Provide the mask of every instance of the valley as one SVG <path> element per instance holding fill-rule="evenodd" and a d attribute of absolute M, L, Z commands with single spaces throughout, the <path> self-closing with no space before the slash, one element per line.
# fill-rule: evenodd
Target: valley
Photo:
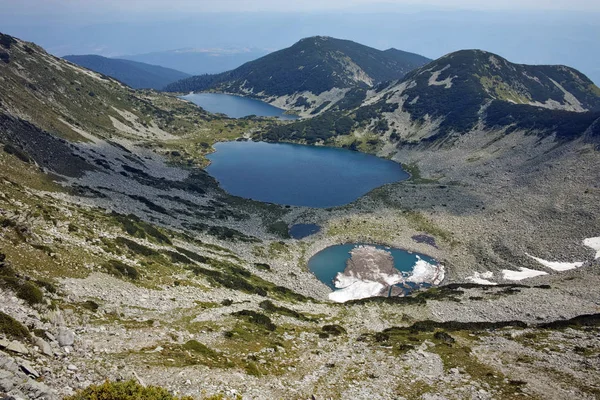
<path fill-rule="evenodd" d="M 107 379 L 162 386 L 175 395 L 204 399 L 347 399 L 465 399 L 595 399 L 599 394 L 600 262 L 596 239 L 600 234 L 599 90 L 585 76 L 565 67 L 513 67 L 485 52 L 456 52 L 380 85 L 346 85 L 319 88 L 342 95 L 313 115 L 307 110 L 324 105 L 315 100 L 297 122 L 256 117 L 236 119 L 210 113 L 170 93 L 131 89 L 124 84 L 52 56 L 38 46 L 0 34 L 0 205 L 1 391 L 25 398 L 59 399 Z M 377 183 L 346 201 L 319 207 L 267 203 L 234 196 L 210 174 L 209 160 L 230 145 L 290 146 L 313 144 L 330 155 L 342 148 L 381 157 L 375 161 L 400 164 L 410 177 Z M 350 243 L 376 244 L 430 257 L 444 267 L 443 281 L 432 288 L 401 296 L 362 298 L 343 303 L 331 302 L 332 289 L 310 272 L 309 259 L 328 247 Z M 289 228 L 298 224 L 316 224 L 322 229 L 300 239 L 291 238 Z M 363 82 L 366 78 L 353 69 L 340 82 Z M 238 140 L 261 140 L 269 143 L 232 142 Z"/>

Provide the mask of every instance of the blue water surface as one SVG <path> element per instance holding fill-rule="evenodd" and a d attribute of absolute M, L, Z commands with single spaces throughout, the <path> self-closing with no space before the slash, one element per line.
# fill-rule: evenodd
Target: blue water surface
<path fill-rule="evenodd" d="M 322 282 L 327 285 L 332 289 L 336 289 L 333 282 L 337 274 L 344 271 L 352 249 L 363 244 L 347 244 L 331 246 L 323 250 L 311 257 L 308 263 L 309 270 Z M 417 256 L 430 263 L 435 263 L 433 258 L 417 253 L 411 253 L 405 250 L 375 245 L 370 245 L 390 252 L 394 259 L 394 267 L 401 272 L 409 274 L 418 260 Z"/>
<path fill-rule="evenodd" d="M 297 116 L 285 114 L 285 110 L 273 106 L 262 101 L 245 97 L 218 93 L 196 93 L 183 96 L 181 97 L 195 104 L 212 113 L 221 113 L 226 115 L 231 118 L 240 118 L 252 115 L 267 117 L 277 117 L 283 120 L 290 120 L 297 119 Z"/>
<path fill-rule="evenodd" d="M 214 145 L 216 151 L 206 157 L 212 162 L 206 170 L 212 176 L 217 179 L 223 189 L 231 194 L 260 201 L 288 205 L 326 208 L 348 204 L 374 189 L 382 185 L 407 179 L 409 175 L 404 171 L 398 163 L 371 155 L 338 148 L 322 147 L 291 144 L 255 142 L 222 142 Z"/>
<path fill-rule="evenodd" d="M 317 233 L 321 230 L 321 226 L 314 224 L 296 224 L 290 227 L 289 232 L 290 236 L 294 239 L 302 239 Z"/>

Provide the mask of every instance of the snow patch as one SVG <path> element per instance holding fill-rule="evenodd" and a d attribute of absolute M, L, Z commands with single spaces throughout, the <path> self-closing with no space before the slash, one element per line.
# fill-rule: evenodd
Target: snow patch
<path fill-rule="evenodd" d="M 417 256 L 418 260 L 416 263 L 410 276 L 406 278 L 406 282 L 423 283 L 429 283 L 434 285 L 438 285 L 443 281 L 445 273 L 445 268 L 441 265 L 436 265 L 428 262 L 424 260 Z"/>
<path fill-rule="evenodd" d="M 348 285 L 342 287 L 339 278 L 336 283 L 336 287 L 341 287 L 342 288 L 329 294 L 329 299 L 335 302 L 342 303 L 350 300 L 354 300 L 378 296 L 383 291 L 384 287 L 381 283 L 372 281 L 363 281 L 353 277 L 346 277 L 350 279 L 344 279 L 344 285 Z"/>
<path fill-rule="evenodd" d="M 596 237 L 592 238 L 588 238 L 583 240 L 583 244 L 587 247 L 591 248 L 596 251 L 595 259 L 600 259 L 600 237 Z"/>
<path fill-rule="evenodd" d="M 470 281 L 470 282 L 482 285 L 497 285 L 497 283 L 489 280 L 489 279 L 493 278 L 493 272 L 489 271 L 487 271 L 482 273 L 476 272 L 471 276 L 467 277 L 466 280 Z"/>
<path fill-rule="evenodd" d="M 583 266 L 584 262 L 575 262 L 571 263 L 567 262 L 555 262 L 544 260 L 540 258 L 530 255 L 526 253 L 527 256 L 535 260 L 546 267 L 556 271 L 566 271 L 578 268 Z"/>
<path fill-rule="evenodd" d="M 539 276 L 548 275 L 549 274 L 543 271 L 536 270 L 520 267 L 519 271 L 509 270 L 502 270 L 503 276 L 505 280 L 511 280 L 518 281 L 530 278 Z"/>

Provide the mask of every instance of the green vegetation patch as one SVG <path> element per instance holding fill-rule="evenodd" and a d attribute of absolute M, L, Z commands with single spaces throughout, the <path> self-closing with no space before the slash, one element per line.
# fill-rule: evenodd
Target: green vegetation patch
<path fill-rule="evenodd" d="M 204 276 L 213 284 L 217 284 L 231 289 L 238 290 L 251 294 L 257 294 L 261 296 L 265 296 L 270 295 L 275 298 L 290 301 L 306 301 L 310 299 L 281 286 L 277 286 L 251 273 L 245 269 L 230 262 L 211 258 L 207 258 L 206 263 L 215 269 L 204 268 L 195 265 L 186 267 L 195 274 Z"/>
<path fill-rule="evenodd" d="M 178 252 L 183 254 L 190 259 L 201 263 L 206 263 L 208 259 L 207 257 L 198 254 L 181 247 L 175 247 L 175 248 Z"/>
<path fill-rule="evenodd" d="M 333 324 L 335 325 L 326 325 L 321 328 L 321 332 L 319 333 L 319 337 L 326 338 L 330 336 L 339 336 L 347 334 L 347 333 L 346 329 L 339 325 Z"/>
<path fill-rule="evenodd" d="M 411 175 L 409 179 L 412 183 L 419 184 L 423 184 L 438 183 L 438 179 L 423 178 L 420 171 L 419 167 L 415 162 L 410 164 L 402 164 L 402 168 Z"/>
<path fill-rule="evenodd" d="M 132 214 L 124 215 L 113 212 L 111 215 L 115 220 L 121 224 L 123 228 L 129 235 L 142 239 L 148 239 L 163 244 L 172 244 L 170 238 L 154 226 L 143 221 L 138 217 Z"/>
<path fill-rule="evenodd" d="M 85 389 L 79 391 L 72 396 L 66 397 L 65 400 L 195 400 L 190 396 L 178 397 L 171 395 L 166 389 L 155 386 L 143 386 L 132 380 L 124 382 L 111 382 L 107 381 L 101 385 L 92 385 Z"/>
<path fill-rule="evenodd" d="M 592 327 L 596 327 L 600 326 L 600 314 L 585 314 L 566 320 L 559 320 L 546 323 L 538 325 L 539 328 L 548 329 L 554 329 L 577 328 Z"/>
<path fill-rule="evenodd" d="M 269 313 L 276 313 L 282 315 L 288 316 L 294 318 L 305 321 L 311 321 L 312 319 L 307 317 L 303 314 L 282 306 L 277 306 L 269 300 L 263 300 L 259 305 L 259 307 Z"/>
<path fill-rule="evenodd" d="M 4 266 L 0 273 L 0 285 L 13 291 L 17 297 L 27 302 L 31 306 L 42 303 L 44 299 L 43 293 L 34 281 L 28 280 L 18 277 L 10 267 Z"/>
<path fill-rule="evenodd" d="M 290 238 L 289 232 L 289 228 L 288 224 L 282 221 L 277 221 L 267 226 L 267 230 L 268 232 L 278 236 L 282 238 L 286 239 Z"/>
<path fill-rule="evenodd" d="M 117 237 L 115 241 L 117 245 L 128 248 L 134 254 L 148 257 L 157 256 L 159 255 L 159 252 L 135 241 L 128 239 L 124 237 Z"/>
<path fill-rule="evenodd" d="M 417 230 L 431 235 L 432 236 L 437 237 L 443 240 L 452 244 L 454 240 L 452 236 L 452 233 L 448 231 L 437 226 L 437 225 L 422 214 L 418 212 L 411 211 L 403 212 L 403 215 L 413 227 Z"/>
<path fill-rule="evenodd" d="M 15 319 L 4 312 L 0 312 L 0 332 L 13 339 L 23 340 L 24 339 L 30 339 L 31 335 L 29 331 L 25 326 Z"/>
<path fill-rule="evenodd" d="M 238 312 L 232 313 L 233 316 L 240 317 L 248 322 L 258 326 L 262 328 L 272 332 L 276 330 L 277 326 L 273 323 L 269 317 L 263 314 L 254 311 L 248 310 L 243 310 Z"/>
<path fill-rule="evenodd" d="M 174 263 L 185 264 L 194 264 L 193 261 L 186 256 L 178 252 L 173 251 L 169 250 L 162 250 L 161 252 L 170 259 L 170 261 Z"/>
<path fill-rule="evenodd" d="M 135 280 L 139 279 L 140 275 L 138 270 L 134 267 L 126 264 L 118 260 L 109 260 L 102 265 L 105 271 L 110 274 L 117 277 L 122 278 L 126 278 L 130 279 Z"/>

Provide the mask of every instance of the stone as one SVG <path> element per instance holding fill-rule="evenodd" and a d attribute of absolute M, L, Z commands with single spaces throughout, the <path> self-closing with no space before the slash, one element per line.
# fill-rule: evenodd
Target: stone
<path fill-rule="evenodd" d="M 52 348 L 49 343 L 48 343 L 44 340 L 40 338 L 35 338 L 35 343 L 39 348 L 41 353 L 46 355 L 49 356 L 53 356 L 54 354 Z"/>
<path fill-rule="evenodd" d="M 22 361 L 19 361 L 19 368 L 26 374 L 36 379 L 40 377 L 40 374 L 34 369 L 30 363 L 24 360 L 20 360 Z"/>
<path fill-rule="evenodd" d="M 77 366 L 73 364 L 69 364 L 67 367 L 68 370 L 73 371 L 77 371 L 78 369 L 78 367 Z"/>
<path fill-rule="evenodd" d="M 20 354 L 29 354 L 29 350 L 21 343 L 15 340 L 14 339 L 6 348 L 6 349 Z"/>
<path fill-rule="evenodd" d="M 60 346 L 64 347 L 68 346 L 72 346 L 74 344 L 75 336 L 73 332 L 67 329 L 62 328 L 59 332 L 57 339 L 59 343 Z"/>

